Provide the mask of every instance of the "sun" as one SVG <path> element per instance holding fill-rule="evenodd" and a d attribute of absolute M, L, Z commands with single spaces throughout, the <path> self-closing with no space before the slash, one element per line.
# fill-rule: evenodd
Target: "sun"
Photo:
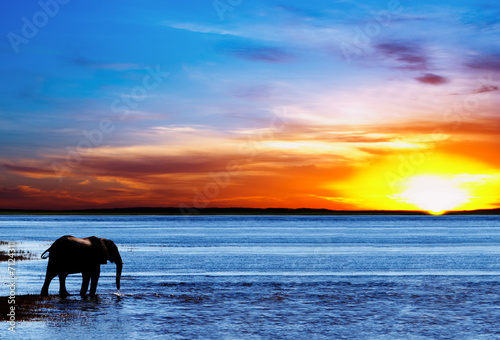
<path fill-rule="evenodd" d="M 460 185 L 461 183 L 453 178 L 437 175 L 412 176 L 405 184 L 405 191 L 397 195 L 398 199 L 405 202 L 413 205 L 422 210 L 428 211 L 432 214 L 439 215 L 447 211 L 453 210 L 465 204 L 470 201 L 470 193 Z"/>
<path fill-rule="evenodd" d="M 472 159 L 441 153 L 435 153 L 424 159 L 421 164 L 411 164 L 406 157 L 391 156 L 367 166 L 360 166 L 357 170 L 353 170 L 353 175 L 342 181 L 330 182 L 324 187 L 334 195 L 323 195 L 326 199 L 352 206 L 352 210 L 361 209 L 366 210 L 393 211 L 425 211 L 432 214 L 438 215 L 457 210 L 470 211 L 481 209 L 492 209 L 500 207 L 500 169 Z M 339 197 L 344 198 L 340 202 Z"/>

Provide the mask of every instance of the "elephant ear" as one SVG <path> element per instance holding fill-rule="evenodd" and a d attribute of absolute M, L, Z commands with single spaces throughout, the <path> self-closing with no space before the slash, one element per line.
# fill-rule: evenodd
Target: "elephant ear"
<path fill-rule="evenodd" d="M 105 244 L 105 248 L 107 252 L 108 257 L 107 259 L 112 263 L 118 264 L 122 264 L 123 263 L 118 248 L 114 242 L 110 240 L 102 238 L 101 241 Z"/>
<path fill-rule="evenodd" d="M 107 262 L 108 257 L 109 259 L 107 248 L 103 241 L 99 238 L 94 236 L 90 237 L 89 238 L 90 243 L 91 241 L 93 248 L 94 246 L 96 259 L 100 264 L 106 264 Z"/>
<path fill-rule="evenodd" d="M 101 238 L 100 240 L 102 252 L 101 255 L 101 264 L 106 264 L 110 257 L 109 254 L 108 248 L 106 243 L 106 239 Z"/>

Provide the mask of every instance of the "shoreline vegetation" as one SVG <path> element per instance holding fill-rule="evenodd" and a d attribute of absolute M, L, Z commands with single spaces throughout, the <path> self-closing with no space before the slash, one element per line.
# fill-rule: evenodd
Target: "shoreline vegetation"
<path fill-rule="evenodd" d="M 32 259 L 37 256 L 36 255 L 30 251 L 27 251 L 16 249 L 15 252 L 9 254 L 9 252 L 8 251 L 0 250 L 0 262 L 4 262 L 10 260 L 8 259 L 19 260 L 28 260 Z M 5 246 L 9 244 L 9 242 L 4 241 L 0 241 L 0 247 Z"/>
<path fill-rule="evenodd" d="M 50 315 L 47 311 L 52 308 L 50 304 L 41 305 L 49 298 L 34 295 L 15 295 L 15 265 L 16 261 L 34 259 L 37 255 L 29 251 L 22 250 L 15 247 L 16 243 L 12 242 L 0 241 L 0 247 L 8 246 L 8 251 L 0 250 L 0 262 L 8 262 L 8 275 L 10 275 L 11 284 L 8 286 L 10 290 L 10 295 L 0 297 L 0 321 L 6 321 L 11 323 L 9 329 L 15 331 L 15 323 L 18 321 L 28 321 L 46 319 Z"/>
<path fill-rule="evenodd" d="M 16 295 L 14 299 L 15 303 L 15 322 L 22 321 L 58 320 L 62 319 L 66 319 L 68 320 L 81 318 L 82 311 L 60 311 L 57 305 L 65 300 L 57 295 L 43 296 L 32 294 L 28 295 Z M 8 302 L 10 296 L 2 296 L 0 299 L 0 321 L 9 321 L 10 304 Z M 58 310 L 55 313 L 54 310 Z"/>
<path fill-rule="evenodd" d="M 12 209 L 0 209 L 0 215 L 186 215 L 190 216 L 203 215 L 432 215 L 423 211 L 376 210 L 337 210 L 319 209 L 301 208 L 297 209 L 281 208 L 243 208 L 239 207 L 229 208 L 204 208 L 198 209 L 194 208 L 158 207 L 134 207 L 132 208 L 117 208 L 69 210 L 34 210 Z M 442 215 L 500 215 L 500 208 L 495 209 L 486 209 L 467 211 L 452 211 L 446 212 Z"/>

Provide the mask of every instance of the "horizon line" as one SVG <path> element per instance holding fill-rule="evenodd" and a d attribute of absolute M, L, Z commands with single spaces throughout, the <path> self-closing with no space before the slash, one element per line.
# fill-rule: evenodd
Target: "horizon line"
<path fill-rule="evenodd" d="M 93 213 L 114 215 L 112 214 L 166 215 L 230 215 L 234 214 L 263 215 L 277 214 L 296 215 L 305 215 L 309 214 L 322 215 L 360 215 L 364 214 L 369 215 L 422 215 L 435 216 L 435 214 L 421 210 L 335 210 L 323 208 L 260 208 L 238 207 L 212 207 L 200 208 L 188 207 L 184 208 L 176 207 L 119 207 L 115 208 L 95 208 L 73 209 L 20 209 L 0 208 L 0 214 L 14 214 L 18 213 L 37 214 L 89 214 Z M 463 210 L 452 210 L 443 212 L 442 215 L 482 214 L 500 215 L 500 208 L 493 208 L 489 209 Z"/>

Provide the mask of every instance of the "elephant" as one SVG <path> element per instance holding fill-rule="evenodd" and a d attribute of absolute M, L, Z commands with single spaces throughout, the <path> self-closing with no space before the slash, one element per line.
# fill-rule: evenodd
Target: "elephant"
<path fill-rule="evenodd" d="M 50 283 L 55 276 L 59 276 L 59 282 L 60 286 L 59 293 L 60 296 L 69 296 L 65 286 L 65 281 L 68 274 L 81 273 L 83 278 L 80 293 L 82 296 L 86 295 L 90 280 L 91 280 L 89 295 L 94 297 L 100 274 L 100 265 L 105 264 L 109 261 L 116 264 L 116 286 L 119 291 L 120 287 L 120 281 L 123 264 L 121 256 L 115 243 L 110 240 L 93 236 L 85 238 L 77 238 L 70 235 L 65 235 L 56 240 L 41 256 L 44 259 L 49 258 L 46 274 L 46 278 L 41 291 L 41 296 L 47 296 Z"/>

